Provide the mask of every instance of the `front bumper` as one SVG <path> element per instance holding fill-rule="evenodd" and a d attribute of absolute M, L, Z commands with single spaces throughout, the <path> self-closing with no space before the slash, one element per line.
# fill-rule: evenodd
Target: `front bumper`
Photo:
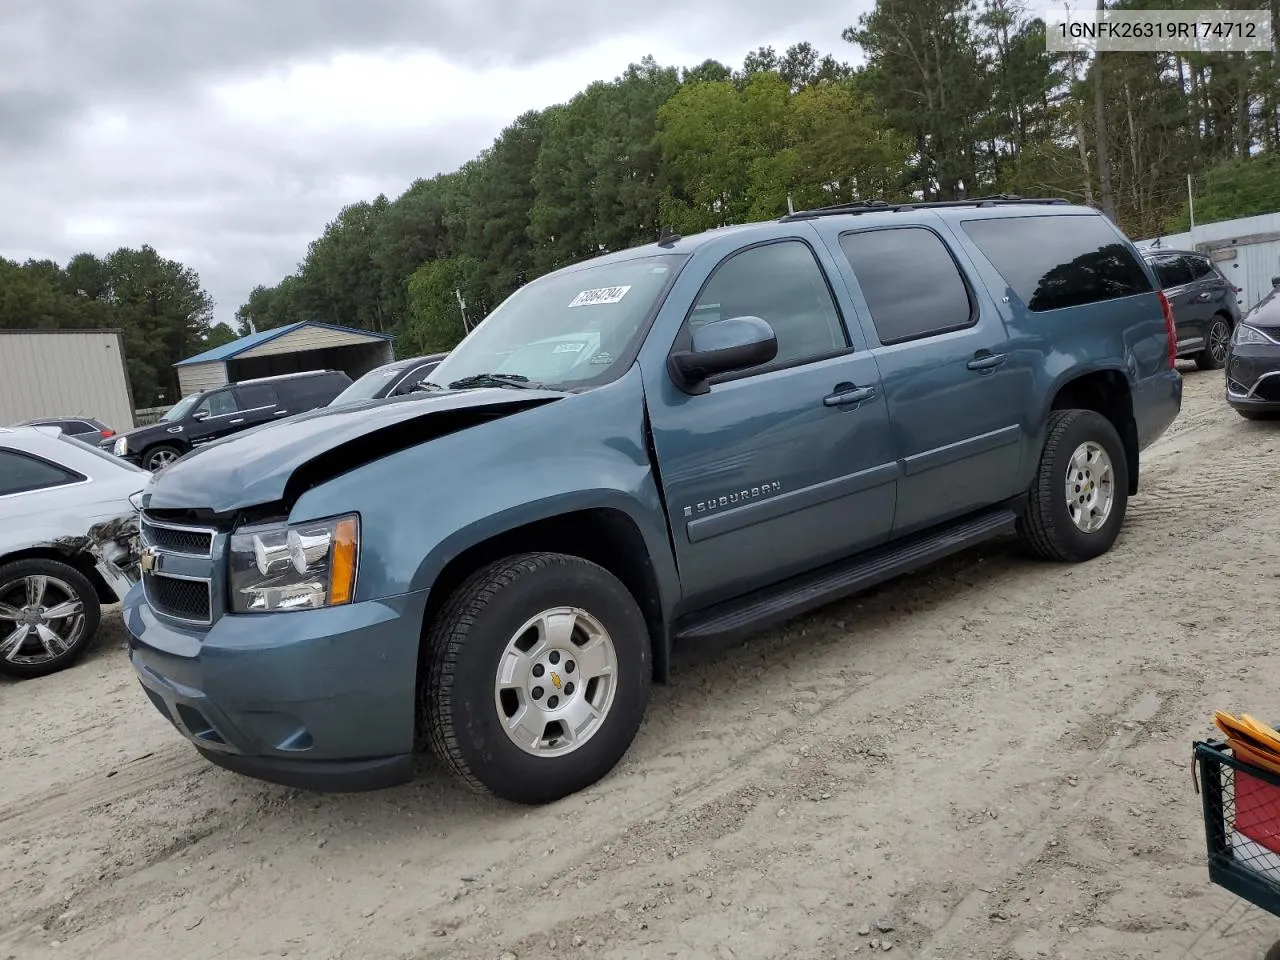
<path fill-rule="evenodd" d="M 1250 344 L 1243 346 L 1233 344 L 1228 357 L 1226 375 L 1226 400 L 1233 408 L 1263 412 L 1280 412 L 1280 345 L 1262 344 Z"/>
<path fill-rule="evenodd" d="M 406 781 L 412 776 L 418 649 L 427 591 L 321 610 L 251 615 L 224 615 L 203 633 L 166 622 L 149 607 L 139 586 L 128 593 L 123 609 L 133 668 L 152 704 L 213 763 L 258 779 L 311 790 L 350 791 L 377 789 Z"/>

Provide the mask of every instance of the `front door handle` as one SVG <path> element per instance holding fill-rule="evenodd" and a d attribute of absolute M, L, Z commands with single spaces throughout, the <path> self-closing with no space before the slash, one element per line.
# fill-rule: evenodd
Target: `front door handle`
<path fill-rule="evenodd" d="M 229 425 L 238 425 L 244 422 L 244 418 L 234 419 L 229 421 Z"/>
<path fill-rule="evenodd" d="M 967 368 L 976 371 L 983 371 L 992 369 L 1004 363 L 1007 358 L 1005 354 L 996 354 L 985 353 L 978 355 L 967 363 Z"/>
<path fill-rule="evenodd" d="M 875 397 L 875 389 L 871 387 L 857 387 L 851 383 L 842 383 L 837 385 L 834 392 L 823 399 L 824 406 L 836 407 L 859 403 Z"/>
<path fill-rule="evenodd" d="M 289 412 L 286 410 L 280 410 L 272 415 L 276 417 L 287 416 Z"/>
<path fill-rule="evenodd" d="M 1211 299 L 1211 294 L 1208 292 L 1202 292 L 1196 296 L 1195 300 L 1201 302 L 1206 302 Z"/>

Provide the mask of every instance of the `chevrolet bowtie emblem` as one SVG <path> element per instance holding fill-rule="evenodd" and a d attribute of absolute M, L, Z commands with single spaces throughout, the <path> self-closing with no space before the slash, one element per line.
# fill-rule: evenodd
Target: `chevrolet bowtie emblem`
<path fill-rule="evenodd" d="M 550 675 L 551 681 L 554 687 L 558 690 L 561 688 L 561 679 L 558 673 L 553 670 Z"/>
<path fill-rule="evenodd" d="M 139 565 L 142 571 L 147 572 L 152 572 L 156 567 L 158 560 L 158 553 L 154 547 L 147 547 L 141 554 L 139 560 Z"/>

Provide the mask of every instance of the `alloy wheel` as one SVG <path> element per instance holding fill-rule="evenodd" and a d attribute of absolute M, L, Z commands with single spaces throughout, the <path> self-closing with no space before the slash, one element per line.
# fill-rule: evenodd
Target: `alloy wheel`
<path fill-rule="evenodd" d="M 13 664 L 34 665 L 47 663 L 71 651 L 81 639 L 85 628 L 84 604 L 72 587 L 61 579 L 40 575 L 29 575 L 0 585 L 0 657 Z"/>

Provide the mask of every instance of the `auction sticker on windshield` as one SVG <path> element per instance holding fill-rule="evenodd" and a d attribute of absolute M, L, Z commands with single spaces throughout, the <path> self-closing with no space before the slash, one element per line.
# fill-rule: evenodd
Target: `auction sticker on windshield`
<path fill-rule="evenodd" d="M 622 300 L 630 289 L 630 285 L 585 290 L 576 295 L 568 306 L 575 307 L 586 305 L 609 304 L 616 303 Z"/>

